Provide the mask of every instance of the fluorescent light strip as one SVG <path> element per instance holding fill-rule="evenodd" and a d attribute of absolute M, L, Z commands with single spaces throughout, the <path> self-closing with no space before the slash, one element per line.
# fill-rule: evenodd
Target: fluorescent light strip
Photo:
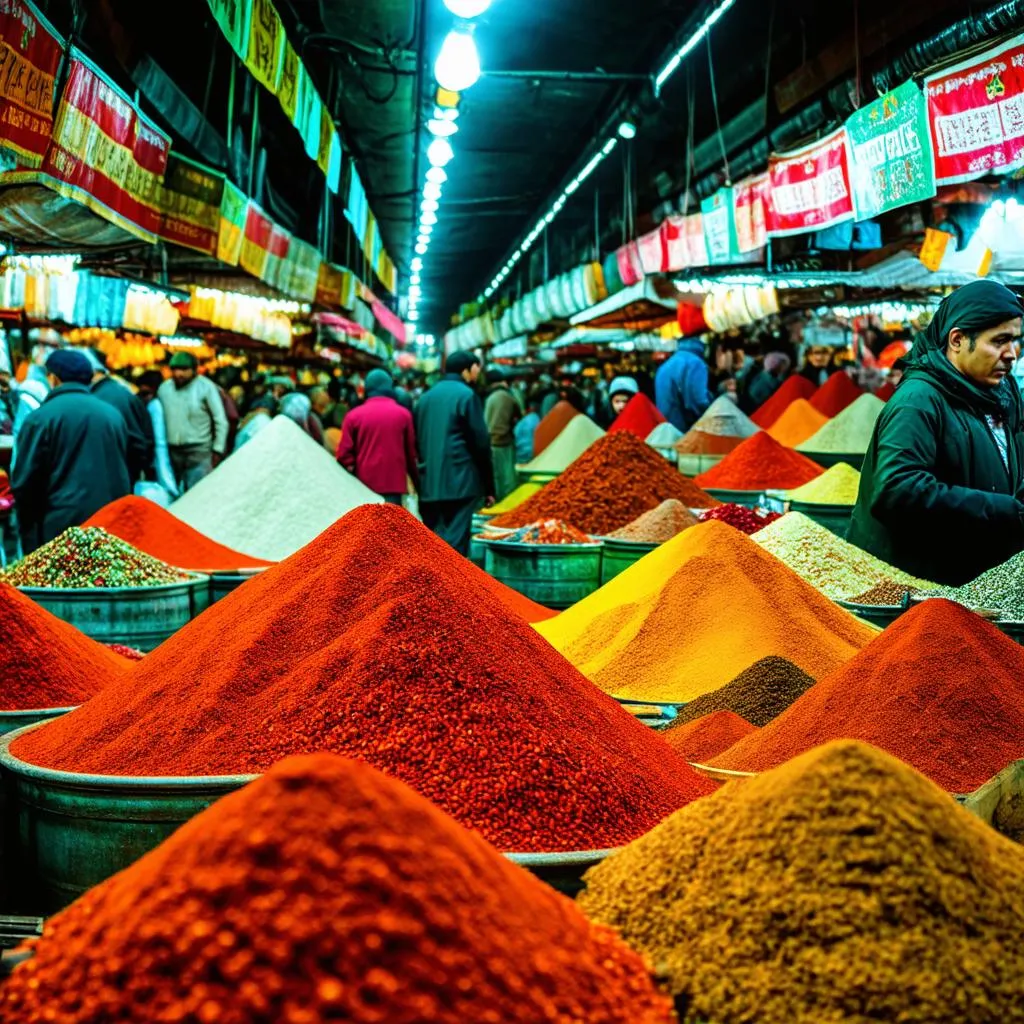
<path fill-rule="evenodd" d="M 686 57 L 704 38 L 713 26 L 728 10 L 734 4 L 735 0 L 723 0 L 681 47 L 671 58 L 655 79 L 656 90 L 660 90 L 680 66 Z"/>

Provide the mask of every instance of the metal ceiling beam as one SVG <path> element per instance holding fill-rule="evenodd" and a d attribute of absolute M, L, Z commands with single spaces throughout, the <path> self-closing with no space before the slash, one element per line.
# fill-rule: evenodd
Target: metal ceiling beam
<path fill-rule="evenodd" d="M 591 82 L 595 84 L 604 84 L 612 82 L 653 82 L 653 76 L 649 74 L 611 73 L 596 69 L 591 71 L 529 70 L 503 70 L 483 71 L 481 77 L 494 78 L 580 82 Z"/>

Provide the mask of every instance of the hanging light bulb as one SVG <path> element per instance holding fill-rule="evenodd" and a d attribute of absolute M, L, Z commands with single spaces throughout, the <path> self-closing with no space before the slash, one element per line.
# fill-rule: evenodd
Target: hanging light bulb
<path fill-rule="evenodd" d="M 415 248 L 416 254 L 421 257 L 427 253 L 428 249 L 428 245 L 423 243 L 418 243 Z"/>
<path fill-rule="evenodd" d="M 410 298 L 419 298 L 422 293 L 420 285 L 410 285 L 408 291 Z"/>
<path fill-rule="evenodd" d="M 428 160 L 433 167 L 438 168 L 442 168 L 448 164 L 454 157 L 454 152 L 451 145 L 447 139 L 439 138 L 433 141 L 428 148 L 427 153 Z"/>
<path fill-rule="evenodd" d="M 427 171 L 426 178 L 428 182 L 440 185 L 447 181 L 447 173 L 440 166 L 433 166 Z"/>
<path fill-rule="evenodd" d="M 414 323 L 414 324 L 418 322 L 419 318 L 418 312 L 412 309 L 409 313 L 407 318 L 409 322 Z"/>
<path fill-rule="evenodd" d="M 423 259 L 417 256 L 411 261 L 410 266 L 413 271 L 419 273 L 422 269 L 423 263 Z"/>
<path fill-rule="evenodd" d="M 434 118 L 427 122 L 427 128 L 431 135 L 440 138 L 449 138 L 455 135 L 459 129 L 457 123 L 453 120 Z"/>
<path fill-rule="evenodd" d="M 416 241 L 421 245 L 430 245 L 430 235 L 424 235 L 422 232 L 416 236 Z"/>
<path fill-rule="evenodd" d="M 460 18 L 468 20 L 477 17 L 486 11 L 490 6 L 492 0 L 444 0 L 445 5 L 451 13 Z"/>
<path fill-rule="evenodd" d="M 445 39 L 435 65 L 435 76 L 438 82 L 443 88 L 453 92 L 462 92 L 470 88 L 479 80 L 481 73 L 480 59 L 474 39 L 469 32 L 454 28 Z"/>
<path fill-rule="evenodd" d="M 442 194 L 442 190 L 440 184 L 432 182 L 427 182 L 423 190 L 423 194 L 424 198 L 432 200 L 439 200 Z"/>
<path fill-rule="evenodd" d="M 435 212 L 440 208 L 437 200 L 427 198 L 421 202 L 421 210 L 425 212 Z"/>
<path fill-rule="evenodd" d="M 429 236 L 432 232 L 435 226 L 421 223 L 419 226 L 420 233 Z"/>
<path fill-rule="evenodd" d="M 410 285 L 420 285 L 421 281 L 421 276 L 418 272 L 414 272 L 414 273 L 410 275 Z"/>
<path fill-rule="evenodd" d="M 623 139 L 628 141 L 636 137 L 637 131 L 636 125 L 632 122 L 627 120 L 622 122 L 618 129 L 618 135 Z"/>
<path fill-rule="evenodd" d="M 436 225 L 438 221 L 436 213 L 430 211 L 426 211 L 421 216 L 420 220 L 423 225 L 431 226 Z"/>

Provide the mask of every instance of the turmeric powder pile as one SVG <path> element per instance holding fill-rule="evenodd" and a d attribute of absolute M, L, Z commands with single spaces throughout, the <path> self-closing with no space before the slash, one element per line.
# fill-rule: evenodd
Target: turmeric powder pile
<path fill-rule="evenodd" d="M 912 768 L 864 743 L 841 741 L 815 749 L 760 777 L 735 782 L 676 813 L 650 833 L 587 873 L 579 904 L 592 919 L 615 928 L 668 977 L 682 1024 L 826 1024 L 865 1022 L 1007 1024 L 1024 1021 L 1024 851 L 980 821 Z"/>

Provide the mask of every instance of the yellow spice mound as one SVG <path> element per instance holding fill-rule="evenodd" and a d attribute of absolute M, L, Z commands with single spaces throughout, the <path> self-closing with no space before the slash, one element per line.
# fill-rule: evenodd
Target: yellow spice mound
<path fill-rule="evenodd" d="M 840 608 L 741 532 L 719 521 L 693 527 L 652 552 L 588 598 L 535 628 L 560 652 L 603 690 L 619 698 L 683 703 L 726 684 L 759 659 L 773 655 L 788 659 L 815 678 L 822 678 L 854 656 L 877 632 Z"/>
<path fill-rule="evenodd" d="M 858 496 L 861 474 L 846 462 L 840 462 L 830 468 L 821 476 L 788 493 L 789 500 L 805 503 L 820 504 L 855 505 Z"/>
<path fill-rule="evenodd" d="M 540 491 L 544 484 L 527 482 L 519 486 L 501 501 L 490 507 L 481 510 L 481 514 L 489 516 L 497 516 L 513 510 Z"/>

